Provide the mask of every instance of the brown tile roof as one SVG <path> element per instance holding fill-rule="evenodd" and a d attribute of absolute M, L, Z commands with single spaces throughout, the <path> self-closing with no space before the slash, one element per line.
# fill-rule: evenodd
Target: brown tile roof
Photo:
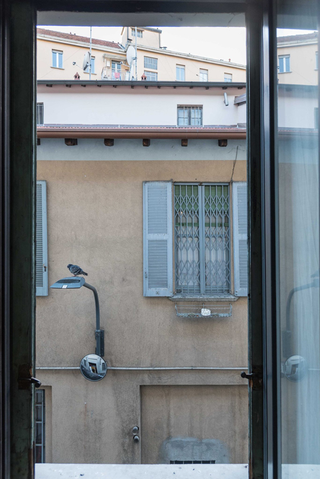
<path fill-rule="evenodd" d="M 289 42 L 293 42 L 302 43 L 305 41 L 316 40 L 317 42 L 318 37 L 318 33 L 316 32 L 311 32 L 313 33 L 305 34 L 293 35 L 278 37 L 277 39 L 277 43 L 279 44 Z"/>
<path fill-rule="evenodd" d="M 75 34 L 69 33 L 70 34 L 39 28 L 37 28 L 37 35 L 46 35 L 66 40 L 74 40 L 80 42 L 86 43 L 90 44 L 90 40 L 89 37 L 80 36 Z M 94 45 L 105 46 L 105 47 L 114 48 L 123 51 L 123 50 L 119 44 L 115 42 L 96 39 L 92 38 L 92 44 Z"/>
<path fill-rule="evenodd" d="M 229 126 L 218 125 L 189 127 L 165 126 L 152 126 L 142 125 L 144 126 L 124 125 L 120 126 L 114 125 L 68 125 L 56 124 L 54 125 L 37 125 L 37 133 L 39 138 L 110 138 L 167 138 L 194 138 L 198 139 L 223 138 L 233 138 L 244 139 L 246 135 L 246 128 L 239 128 L 235 125 Z"/>

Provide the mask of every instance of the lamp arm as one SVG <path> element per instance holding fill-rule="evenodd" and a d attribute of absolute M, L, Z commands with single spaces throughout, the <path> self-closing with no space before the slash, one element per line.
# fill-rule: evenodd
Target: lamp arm
<path fill-rule="evenodd" d="M 96 288 L 89 284 L 85 282 L 83 285 L 85 287 L 93 291 L 94 296 L 95 300 L 96 316 L 96 330 L 100 330 L 100 311 L 98 295 Z"/>

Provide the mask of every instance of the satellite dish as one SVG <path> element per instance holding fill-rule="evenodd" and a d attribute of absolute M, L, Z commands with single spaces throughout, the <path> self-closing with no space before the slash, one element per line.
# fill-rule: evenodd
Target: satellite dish
<path fill-rule="evenodd" d="M 87 52 L 84 57 L 83 62 L 83 69 L 84 71 L 89 67 L 90 63 L 90 52 Z"/>
<path fill-rule="evenodd" d="M 136 59 L 136 55 L 135 48 L 131 45 L 130 45 L 127 50 L 126 55 L 127 62 L 131 67 L 132 61 Z"/>

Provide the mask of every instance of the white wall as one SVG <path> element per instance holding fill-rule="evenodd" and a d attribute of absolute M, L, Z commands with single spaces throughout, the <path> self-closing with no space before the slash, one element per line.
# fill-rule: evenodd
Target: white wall
<path fill-rule="evenodd" d="M 102 139 L 78 139 L 78 146 L 66 146 L 63 138 L 59 139 L 41 139 L 41 144 L 37 149 L 37 160 L 87 161 L 163 161 L 168 160 L 172 161 L 176 160 L 181 161 L 208 160 L 231 161 L 246 161 L 246 140 L 228 140 L 228 147 L 218 147 L 218 140 L 188 140 L 188 147 L 181 147 L 181 141 L 177 139 L 173 140 L 157 139 L 151 139 L 149 147 L 142 147 L 142 140 L 131 140 L 115 139 L 113 147 L 106 147 Z"/>
<path fill-rule="evenodd" d="M 315 128 L 315 108 L 318 107 L 318 101 L 315 94 L 313 99 L 309 93 L 304 93 L 303 91 L 297 92 L 288 92 L 279 90 L 278 117 L 279 127 L 296 128 Z"/>
<path fill-rule="evenodd" d="M 212 88 L 208 90 L 204 88 L 160 88 L 152 87 L 148 89 L 138 87 L 134 89 L 123 87 L 114 88 L 111 86 L 99 88 L 95 86 L 86 88 L 79 86 L 69 88 L 54 85 L 51 89 L 44 86 L 39 86 L 37 101 L 44 103 L 44 124 L 98 124 L 121 125 L 168 125 L 175 126 L 177 122 L 177 105 L 203 105 L 203 125 L 236 125 L 238 121 L 239 107 L 234 105 L 234 97 L 244 92 L 235 88 L 224 90 L 220 88 Z M 224 105 L 224 91 L 228 93 L 229 106 Z"/>

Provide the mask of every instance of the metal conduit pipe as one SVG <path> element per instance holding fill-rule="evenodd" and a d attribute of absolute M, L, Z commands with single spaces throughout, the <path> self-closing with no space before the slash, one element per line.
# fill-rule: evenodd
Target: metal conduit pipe
<path fill-rule="evenodd" d="M 107 370 L 130 371 L 171 371 L 175 370 L 180 371 L 186 371 L 184 370 L 190 371 L 197 370 L 204 371 L 202 370 L 217 371 L 229 371 L 248 370 L 248 367 L 188 367 L 114 367 L 110 366 Z M 81 368 L 78 366 L 36 366 L 36 370 L 77 370 Z"/>

